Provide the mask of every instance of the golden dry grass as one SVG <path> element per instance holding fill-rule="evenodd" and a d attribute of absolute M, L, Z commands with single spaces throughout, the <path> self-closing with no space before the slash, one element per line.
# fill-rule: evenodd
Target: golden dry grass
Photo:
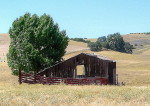
<path fill-rule="evenodd" d="M 79 42 L 71 40 L 70 40 L 68 45 L 66 49 L 67 53 L 70 53 L 80 51 L 90 49 L 87 47 L 87 43 Z"/>
<path fill-rule="evenodd" d="M 146 55 L 150 55 L 150 50 L 146 50 L 148 51 L 144 51 L 142 54 Z"/>
<path fill-rule="evenodd" d="M 69 41 L 69 45 L 73 45 L 83 47 L 87 48 L 85 47 L 87 47 L 87 43 L 79 42 L 71 40 Z"/>
<path fill-rule="evenodd" d="M 130 105 L 135 106 L 142 106 L 140 105 L 146 106 L 150 105 L 150 86 L 98 86 L 94 85 L 86 86 L 79 86 L 73 85 L 75 86 L 60 84 L 62 85 L 45 85 L 39 84 L 31 85 L 25 84 L 19 85 L 17 81 L 18 76 L 15 76 L 11 75 L 11 73 L 9 69 L 4 69 L 0 76 L 0 106 L 17 106 L 15 105 L 24 106 L 36 106 L 36 105 L 40 106 L 61 105 L 66 105 L 70 106 L 71 105 L 82 106 L 86 105 L 89 106 L 93 105 L 93 106 L 97 105 L 108 106 L 106 105 L 117 106 L 122 105 L 126 106 Z M 5 63 L 2 65 L 6 65 Z"/>
<path fill-rule="evenodd" d="M 6 61 L 6 55 L 8 51 L 10 39 L 8 34 L 0 34 L 0 63 L 2 61 Z"/>
<path fill-rule="evenodd" d="M 150 45 L 144 45 L 140 48 L 136 48 L 138 49 L 134 50 L 134 54 L 149 55 L 150 55 Z"/>
<path fill-rule="evenodd" d="M 119 105 L 117 106 L 122 105 L 128 106 L 129 105 L 135 106 L 148 105 L 150 102 L 150 87 L 146 87 L 146 86 L 141 87 L 119 86 L 97 86 L 93 85 L 89 86 L 80 86 L 60 85 L 50 85 L 52 86 L 44 85 L 38 85 L 40 84 L 34 85 L 30 85 L 24 84 L 20 85 L 14 84 L 0 83 L 0 105 L 5 106 L 5 105 L 10 106 L 14 106 L 18 105 L 23 106 L 37 106 L 60 105 L 68 105 L 66 106 L 74 105 L 78 106 L 91 105 L 95 106 L 96 105 L 103 105 L 101 106 L 112 105 L 114 106 Z"/>
<path fill-rule="evenodd" d="M 149 106 L 150 104 L 150 56 L 147 56 L 148 53 L 142 52 L 144 54 L 137 54 L 139 55 L 121 53 L 113 51 L 103 51 L 99 52 L 95 52 L 95 54 L 100 55 L 102 55 L 112 59 L 116 60 L 117 64 L 117 72 L 119 75 L 119 81 L 125 81 L 127 86 L 98 86 L 94 85 L 86 86 L 80 86 L 62 85 L 64 84 L 58 85 L 53 85 L 51 86 L 38 84 L 32 85 L 25 84 L 19 85 L 18 82 L 18 77 L 11 74 L 11 71 L 6 62 L 0 62 L 0 73 L 1 71 L 0 78 L 0 106 L 17 106 L 15 105 L 22 106 L 37 106 L 45 105 L 43 106 L 54 105 L 69 105 L 67 106 L 74 105 L 88 105 L 92 106 L 90 105 L 96 106 L 94 105 L 111 106 L 121 106 L 119 105 L 128 106 Z M 78 54 L 83 52 L 86 53 L 94 53 L 89 50 L 78 51 L 65 55 L 64 58 L 67 59 Z M 84 43 L 82 44 L 78 42 L 74 42 L 70 41 L 69 45 L 79 46 L 85 48 L 87 47 Z M 79 70 L 81 70 L 81 67 L 79 67 Z"/>
<path fill-rule="evenodd" d="M 129 41 L 129 42 L 132 41 L 146 39 L 150 39 L 150 35 L 148 34 L 128 34 L 123 36 L 124 40 Z"/>
<path fill-rule="evenodd" d="M 86 39 L 89 40 L 92 42 L 96 42 L 97 40 L 97 38 L 92 38 L 90 39 Z"/>

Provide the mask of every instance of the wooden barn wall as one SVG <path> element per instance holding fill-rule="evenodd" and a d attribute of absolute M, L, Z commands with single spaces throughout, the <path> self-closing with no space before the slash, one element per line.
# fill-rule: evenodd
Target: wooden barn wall
<path fill-rule="evenodd" d="M 70 78 L 76 78 L 77 72 L 76 66 L 79 65 L 84 65 L 85 69 L 84 72 L 85 70 L 85 77 L 103 77 L 108 78 L 110 84 L 114 84 L 116 81 L 115 82 L 116 77 L 115 79 L 116 69 L 116 62 L 111 61 L 107 60 L 103 60 L 97 57 L 97 56 L 82 54 L 80 54 L 76 56 L 69 59 L 54 66 L 47 69 L 40 73 L 38 74 L 42 75 L 46 75 L 48 77 L 53 77 Z"/>

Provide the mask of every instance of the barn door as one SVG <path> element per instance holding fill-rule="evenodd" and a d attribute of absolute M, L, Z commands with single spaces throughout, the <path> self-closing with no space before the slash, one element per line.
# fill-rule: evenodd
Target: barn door
<path fill-rule="evenodd" d="M 110 62 L 109 64 L 108 73 L 109 77 L 108 78 L 109 84 L 114 85 L 116 84 L 116 62 Z"/>

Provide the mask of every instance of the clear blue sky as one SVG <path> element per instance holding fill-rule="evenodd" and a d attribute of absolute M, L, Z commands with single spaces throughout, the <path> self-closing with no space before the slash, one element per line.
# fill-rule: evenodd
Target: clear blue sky
<path fill-rule="evenodd" d="M 135 32 L 150 32 L 150 0 L 1 0 L 0 3 L 0 33 L 7 33 L 12 24 L 13 21 L 18 17 L 23 15 L 27 12 L 31 13 L 32 14 L 37 13 L 35 14 L 41 15 L 45 13 L 53 17 L 54 21 L 58 23 L 61 30 L 65 29 L 69 37 L 79 37 L 96 38 L 100 36 L 104 36 L 111 33 L 120 32 L 121 34 L 125 34 Z"/>

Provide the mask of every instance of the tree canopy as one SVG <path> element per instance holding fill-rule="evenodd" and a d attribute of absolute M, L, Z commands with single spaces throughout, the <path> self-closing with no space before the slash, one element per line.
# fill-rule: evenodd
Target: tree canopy
<path fill-rule="evenodd" d="M 111 34 L 107 36 L 107 40 L 108 46 L 109 49 L 117 51 L 126 53 L 130 53 L 131 55 L 133 47 L 133 46 L 132 44 L 131 46 L 129 42 L 125 42 L 123 38 L 120 34 L 121 33 L 113 33 L 115 34 Z"/>
<path fill-rule="evenodd" d="M 89 44 L 88 42 L 88 47 L 89 47 L 91 51 L 100 51 L 102 48 L 102 46 L 100 42 L 90 42 Z"/>
<path fill-rule="evenodd" d="M 133 46 L 132 45 L 131 46 L 129 42 L 125 42 L 123 38 L 120 34 L 121 33 L 113 33 L 115 34 L 111 34 L 106 37 L 106 36 L 99 37 L 95 43 L 91 43 L 91 45 L 89 42 L 89 46 L 92 51 L 98 51 L 102 50 L 99 48 L 105 48 L 121 52 L 128 53 L 132 53 Z"/>
<path fill-rule="evenodd" d="M 109 49 L 121 52 L 125 52 L 125 48 L 124 47 L 125 43 L 122 36 L 121 37 L 120 33 L 113 33 L 115 34 L 111 34 L 107 36 L 107 40 L 109 47 Z"/>
<path fill-rule="evenodd" d="M 31 13 L 26 13 L 25 15 L 18 18 L 13 22 L 12 26 L 9 31 L 11 41 L 8 54 L 7 53 L 8 64 L 11 68 L 13 72 L 13 74 L 18 74 L 18 70 L 22 70 L 26 72 L 33 72 L 35 73 L 46 67 L 48 67 L 52 65 L 61 60 L 65 53 L 65 50 L 68 44 L 68 38 L 65 31 L 60 31 L 57 23 L 54 23 L 53 18 L 48 15 L 44 14 L 41 16 L 40 17 L 35 14 L 33 15 L 29 14 Z"/>

